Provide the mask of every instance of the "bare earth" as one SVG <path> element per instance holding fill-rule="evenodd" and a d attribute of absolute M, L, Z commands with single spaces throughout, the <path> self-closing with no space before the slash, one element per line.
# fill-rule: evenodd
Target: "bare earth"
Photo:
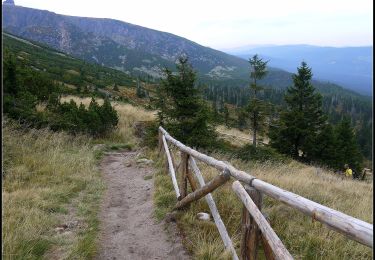
<path fill-rule="evenodd" d="M 145 180 L 145 176 L 153 176 L 153 167 L 143 164 L 136 165 L 136 152 L 117 152 L 107 154 L 101 164 L 101 168 L 103 176 L 107 184 L 107 189 L 100 214 L 101 226 L 100 245 L 99 252 L 96 259 L 186 259 L 190 259 L 183 247 L 175 228 L 166 230 L 164 222 L 158 224 L 153 215 L 154 209 L 152 196 L 153 192 L 153 177 Z"/>

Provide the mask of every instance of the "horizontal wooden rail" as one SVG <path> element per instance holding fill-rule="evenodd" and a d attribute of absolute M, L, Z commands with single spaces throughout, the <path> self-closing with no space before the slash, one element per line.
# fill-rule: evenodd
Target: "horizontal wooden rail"
<path fill-rule="evenodd" d="M 324 224 L 328 227 L 346 236 L 351 239 L 370 247 L 373 248 L 373 225 L 345 214 L 312 201 L 291 192 L 282 189 L 255 178 L 255 177 L 243 171 L 238 170 L 229 164 L 201 153 L 183 144 L 171 136 L 160 126 L 159 129 L 168 141 L 175 145 L 180 150 L 209 165 L 221 171 L 222 171 L 226 168 L 228 169 L 232 177 L 245 183 L 253 187 L 267 195 L 288 205 Z"/>
<path fill-rule="evenodd" d="M 239 259 L 233 245 L 229 235 L 221 218 L 211 193 L 210 193 L 205 196 L 205 198 L 207 203 L 209 207 L 215 223 L 218 229 L 220 235 L 224 243 L 226 249 L 229 250 L 232 254 L 232 258 L 235 260 L 239 260 Z M 195 174 L 201 187 L 205 186 L 205 182 L 201 173 L 194 159 L 195 158 L 189 157 L 189 166 L 190 164 L 192 170 Z"/>
<path fill-rule="evenodd" d="M 181 198 L 180 193 L 178 185 L 176 178 L 174 167 L 174 165 L 172 161 L 172 159 L 165 136 L 163 134 L 162 139 L 164 145 L 165 153 L 167 157 L 169 173 L 172 179 L 172 181 L 175 191 L 178 200 Z"/>
<path fill-rule="evenodd" d="M 247 193 L 243 186 L 241 185 L 239 181 L 235 181 L 232 185 L 234 191 L 241 200 L 257 224 L 263 235 L 267 241 L 269 246 L 271 247 L 276 259 L 283 260 L 289 260 L 293 258 L 283 244 L 271 227 L 258 208 Z"/>
<path fill-rule="evenodd" d="M 224 172 L 220 174 L 213 179 L 208 183 L 199 189 L 189 194 L 177 203 L 174 209 L 180 209 L 186 206 L 192 202 L 198 200 L 222 185 L 230 179 L 230 174 L 228 170 L 224 170 Z"/>

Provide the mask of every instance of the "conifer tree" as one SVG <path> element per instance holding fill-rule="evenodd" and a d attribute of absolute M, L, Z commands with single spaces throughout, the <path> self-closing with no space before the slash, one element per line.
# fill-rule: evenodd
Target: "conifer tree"
<path fill-rule="evenodd" d="M 297 68 L 298 72 L 297 74 L 293 75 L 293 86 L 289 87 L 284 97 L 286 104 L 286 110 L 281 113 L 279 121 L 270 128 L 270 133 L 271 145 L 283 153 L 291 155 L 295 158 L 299 158 L 299 151 L 303 151 L 303 158 L 308 159 L 312 152 L 317 135 L 322 125 L 326 122 L 326 118 L 322 111 L 322 98 L 320 94 L 315 92 L 315 88 L 310 83 L 312 76 L 311 68 L 309 68 L 305 62 L 301 62 L 301 67 Z"/>
<path fill-rule="evenodd" d="M 252 96 L 247 107 L 247 110 L 250 116 L 251 127 L 253 134 L 253 146 L 256 147 L 257 136 L 258 132 L 263 129 L 265 120 L 266 108 L 265 102 L 258 97 L 258 93 L 264 89 L 264 88 L 259 85 L 258 81 L 265 77 L 267 73 L 267 69 L 266 68 L 268 61 L 264 61 L 255 54 L 249 61 L 251 68 L 250 76 L 251 80 L 250 88 L 252 93 Z"/>
<path fill-rule="evenodd" d="M 156 107 L 159 111 L 158 115 L 159 123 L 165 127 L 169 132 L 182 142 L 195 147 L 206 147 L 212 145 L 216 135 L 213 127 L 210 109 L 202 98 L 201 93 L 195 85 L 196 78 L 196 74 L 188 61 L 188 57 L 180 57 L 177 66 L 177 75 L 168 69 L 164 69 L 165 77 L 158 88 L 158 92 L 157 97 L 154 103 Z"/>
<path fill-rule="evenodd" d="M 317 135 L 315 140 L 315 144 L 312 149 L 311 155 L 311 159 L 315 162 L 326 165 L 332 168 L 337 169 L 337 159 L 339 155 L 339 151 L 337 149 L 337 140 L 334 127 L 330 124 L 326 123 L 321 129 Z"/>
<path fill-rule="evenodd" d="M 342 169 L 344 164 L 348 164 L 355 172 L 359 173 L 362 169 L 362 163 L 363 159 L 358 146 L 353 128 L 351 127 L 351 123 L 349 118 L 345 117 L 335 128 L 335 132 L 337 139 L 337 143 L 336 147 L 337 153 L 337 160 L 336 164 L 337 168 Z"/>

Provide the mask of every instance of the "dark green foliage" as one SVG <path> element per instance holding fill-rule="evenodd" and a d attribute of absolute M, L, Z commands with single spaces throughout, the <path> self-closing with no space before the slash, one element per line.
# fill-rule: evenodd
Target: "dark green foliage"
<path fill-rule="evenodd" d="M 247 114 L 245 110 L 246 109 L 241 108 L 237 108 L 236 110 L 237 120 L 237 126 L 241 131 L 245 129 L 247 126 Z"/>
<path fill-rule="evenodd" d="M 212 119 L 210 116 L 210 111 L 207 105 L 203 100 L 198 89 L 195 85 L 196 75 L 186 57 L 180 57 L 177 66 L 178 73 L 175 75 L 169 70 L 165 68 L 165 78 L 162 82 L 157 91 L 157 97 L 154 103 L 159 112 L 158 117 L 160 125 L 164 126 L 176 139 L 188 145 L 196 147 L 207 147 L 213 144 L 216 136 L 212 123 Z"/>
<path fill-rule="evenodd" d="M 247 161 L 251 161 L 264 162 L 268 161 L 277 162 L 287 162 L 291 159 L 279 153 L 274 149 L 270 147 L 264 146 L 260 146 L 256 147 L 250 144 L 248 144 L 240 148 L 236 153 L 236 157 L 242 160 Z"/>
<path fill-rule="evenodd" d="M 347 163 L 352 169 L 358 173 L 362 171 L 362 161 L 363 159 L 361 154 L 360 154 L 353 128 L 351 127 L 350 118 L 345 118 L 336 126 L 335 130 L 337 141 L 336 149 L 337 153 L 337 167 L 343 167 Z"/>
<path fill-rule="evenodd" d="M 151 122 L 147 122 L 145 126 L 144 131 L 145 134 L 142 139 L 142 144 L 151 148 L 155 148 L 158 144 L 158 131 L 159 123 L 156 121 L 149 121 Z"/>
<path fill-rule="evenodd" d="M 292 156 L 297 159 L 300 159 L 299 151 L 303 152 L 302 157 L 307 160 L 311 159 L 311 154 L 313 151 L 317 134 L 325 122 L 326 118 L 322 110 L 321 94 L 315 92 L 315 88 L 311 85 L 310 81 L 312 76 L 311 70 L 304 61 L 302 62 L 301 67 L 298 68 L 298 74 L 293 76 L 294 86 L 288 88 L 285 96 L 286 110 L 281 113 L 280 118 L 276 125 L 270 128 L 271 145 L 282 153 Z"/>
<path fill-rule="evenodd" d="M 78 107 L 76 103 L 72 100 L 68 103 L 59 103 L 61 92 L 60 85 L 54 83 L 45 73 L 28 69 L 26 66 L 20 65 L 10 53 L 6 49 L 4 60 L 4 113 L 11 118 L 19 120 L 22 123 L 35 127 L 42 127 L 49 126 L 54 130 L 64 130 L 73 133 L 87 133 L 96 136 L 102 136 L 108 134 L 117 125 L 118 121 L 117 113 L 112 107 L 108 99 L 105 99 L 104 104 L 100 107 L 94 99 L 87 110 L 82 104 Z M 41 105 L 45 107 L 42 111 L 37 111 L 36 106 Z"/>
<path fill-rule="evenodd" d="M 139 98 L 145 98 L 147 95 L 146 91 L 142 88 L 140 83 L 138 78 L 137 80 L 136 95 Z"/>
<path fill-rule="evenodd" d="M 17 40 L 14 36 L 7 33 L 3 33 L 3 46 L 13 53 L 17 58 L 17 62 L 21 63 L 38 71 L 43 71 L 49 78 L 77 86 L 79 89 L 75 91 L 79 93 L 85 90 L 85 86 L 94 86 L 102 88 L 115 83 L 118 85 L 124 86 L 135 87 L 135 84 L 130 76 L 123 72 L 98 65 L 85 62 L 53 49 L 44 46 L 40 46 L 36 43 L 29 44 L 21 40 Z M 69 93 L 73 93 L 71 89 L 65 88 Z M 76 71 L 78 73 L 70 73 Z"/>
<path fill-rule="evenodd" d="M 312 148 L 311 155 L 311 159 L 316 163 L 329 166 L 329 167 L 334 169 L 338 169 L 343 166 L 338 163 L 338 153 L 341 153 L 337 149 L 338 144 L 336 135 L 334 127 L 330 124 L 327 124 L 322 127 L 321 131 L 317 134 L 315 144 Z"/>
<path fill-rule="evenodd" d="M 254 55 L 249 61 L 251 68 L 250 76 L 251 82 L 250 86 L 251 92 L 251 97 L 248 104 L 246 108 L 250 118 L 251 127 L 253 135 L 253 144 L 256 148 L 257 144 L 257 134 L 263 130 L 265 122 L 267 108 L 265 102 L 258 97 L 258 92 L 259 92 L 265 89 L 256 82 L 260 80 L 265 77 L 267 73 L 267 69 L 266 67 L 267 63 L 258 57 L 258 55 Z"/>
<path fill-rule="evenodd" d="M 328 121 L 333 124 L 337 124 L 341 120 L 343 116 L 349 116 L 352 120 L 352 127 L 355 127 L 359 144 L 362 153 L 367 159 L 372 160 L 372 100 L 370 97 L 362 96 L 351 91 L 343 89 L 333 84 L 327 83 L 323 84 L 320 82 L 312 80 L 312 83 L 318 92 L 322 94 L 322 106 L 323 110 L 328 116 Z M 247 87 L 241 87 L 233 85 L 233 82 L 222 81 L 221 83 L 215 82 L 205 83 L 204 96 L 206 100 L 223 100 L 225 103 L 232 104 L 238 107 L 246 107 L 251 96 L 251 90 Z M 286 104 L 283 98 L 285 94 L 283 83 L 279 81 L 275 81 L 275 85 L 271 88 L 269 83 L 261 79 L 260 83 L 268 87 L 257 94 L 258 98 L 270 103 L 274 106 L 275 113 L 272 117 L 278 117 L 278 112 L 285 108 Z M 243 81 L 242 85 L 248 84 Z M 245 127 L 243 123 L 241 127 Z"/>

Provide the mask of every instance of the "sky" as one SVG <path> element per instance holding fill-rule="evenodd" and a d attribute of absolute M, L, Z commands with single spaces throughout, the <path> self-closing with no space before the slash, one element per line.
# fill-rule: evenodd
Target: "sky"
<path fill-rule="evenodd" d="M 277 45 L 292 44 L 309 44 L 313 45 L 342 47 L 347 46 L 367 46 L 373 44 L 373 0 L 233 0 L 191 0 L 187 1 L 169 0 L 108 0 L 102 1 L 88 0 L 15 0 L 16 5 L 52 11 L 56 13 L 68 15 L 90 17 L 111 18 L 150 28 L 175 34 L 212 48 L 223 50 L 250 45 L 273 44 Z"/>

